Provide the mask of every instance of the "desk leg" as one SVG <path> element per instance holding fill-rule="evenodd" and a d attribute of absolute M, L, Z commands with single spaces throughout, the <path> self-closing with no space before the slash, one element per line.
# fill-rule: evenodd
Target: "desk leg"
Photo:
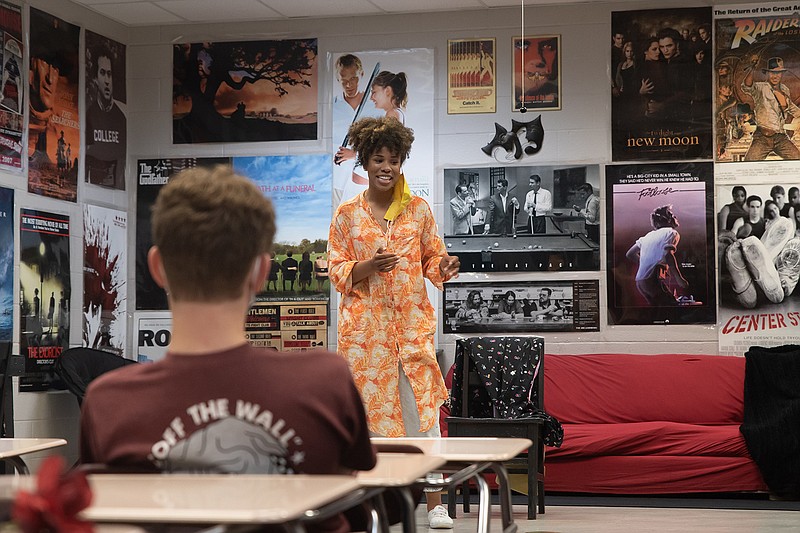
<path fill-rule="evenodd" d="M 474 477 L 478 486 L 479 496 L 479 511 L 477 527 L 477 533 L 489 533 L 490 528 L 491 506 L 491 491 L 486 481 L 480 473 Z"/>
<path fill-rule="evenodd" d="M 502 525 L 504 533 L 515 533 L 517 530 L 517 526 L 514 522 L 510 488 L 507 469 L 502 463 L 492 463 L 490 468 L 495 472 L 500 500 Z"/>
<path fill-rule="evenodd" d="M 415 513 L 416 503 L 414 502 L 412 493 L 410 487 L 403 487 L 398 490 L 402 499 L 403 511 L 403 533 L 416 533 L 416 524 Z"/>
<path fill-rule="evenodd" d="M 26 464 L 21 457 L 17 456 L 11 456 L 13 457 L 8 457 L 2 460 L 8 461 L 12 465 L 20 475 L 29 475 L 30 473 L 28 468 Z"/>

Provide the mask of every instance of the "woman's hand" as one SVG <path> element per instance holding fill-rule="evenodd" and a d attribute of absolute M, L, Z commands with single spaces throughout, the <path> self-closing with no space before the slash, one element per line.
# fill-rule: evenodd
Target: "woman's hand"
<path fill-rule="evenodd" d="M 344 147 L 340 147 L 336 153 L 334 157 L 334 161 L 337 165 L 346 160 L 355 159 L 356 155 L 355 151 L 351 149 Z"/>
<path fill-rule="evenodd" d="M 457 275 L 459 271 L 460 267 L 460 261 L 458 257 L 449 255 L 444 255 L 441 259 L 439 265 L 441 275 L 445 278 L 451 278 Z"/>
<path fill-rule="evenodd" d="M 389 272 L 395 269 L 399 261 L 399 256 L 393 253 L 386 253 L 383 247 L 379 247 L 371 260 L 373 268 L 376 272 Z"/>

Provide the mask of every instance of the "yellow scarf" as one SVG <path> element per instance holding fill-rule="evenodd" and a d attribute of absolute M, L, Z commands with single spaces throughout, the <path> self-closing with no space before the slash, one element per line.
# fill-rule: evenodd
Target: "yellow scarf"
<path fill-rule="evenodd" d="M 412 197 L 410 189 L 403 173 L 401 174 L 398 181 L 394 187 L 393 192 L 393 199 L 384 216 L 385 220 L 392 221 L 397 217 L 410 202 Z"/>

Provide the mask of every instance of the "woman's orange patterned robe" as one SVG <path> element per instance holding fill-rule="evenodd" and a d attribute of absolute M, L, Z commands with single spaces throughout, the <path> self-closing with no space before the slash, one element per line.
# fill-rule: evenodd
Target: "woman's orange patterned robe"
<path fill-rule="evenodd" d="M 374 217 L 363 192 L 356 197 L 341 204 L 335 214 L 331 225 L 328 247 L 330 280 L 341 295 L 338 319 L 338 352 L 346 357 L 366 408 L 371 431 L 383 436 L 396 437 L 405 435 L 398 390 L 398 361 L 408 377 L 415 395 L 422 432 L 432 429 L 447 392 L 435 355 L 434 338 L 436 327 L 435 311 L 428 298 L 424 280 L 425 276 L 441 291 L 443 279 L 439 268 L 440 258 L 447 254 L 428 203 L 416 196 L 390 224 L 386 233 Z M 350 273 L 357 262 L 371 259 L 380 246 L 400 256 L 398 266 L 389 273 L 376 273 L 354 285 Z"/>

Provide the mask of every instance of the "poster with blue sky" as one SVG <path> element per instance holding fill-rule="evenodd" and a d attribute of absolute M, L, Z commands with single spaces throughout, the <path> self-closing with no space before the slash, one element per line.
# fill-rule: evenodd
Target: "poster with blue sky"
<path fill-rule="evenodd" d="M 3 311 L 0 315 L 0 341 L 12 341 L 13 323 L 13 306 L 14 278 L 13 274 L 14 260 L 14 243 L 13 224 L 14 190 L 0 187 L 0 249 L 3 253 L 0 253 L 0 303 Z"/>
<path fill-rule="evenodd" d="M 252 179 L 263 193 L 273 201 L 277 219 L 277 232 L 273 249 L 275 253 L 271 274 L 264 291 L 272 296 L 283 297 L 304 295 L 328 299 L 330 288 L 327 278 L 327 242 L 331 216 L 331 187 L 332 179 L 329 153 L 304 155 L 244 157 L 233 158 L 233 165 L 236 172 Z"/>

